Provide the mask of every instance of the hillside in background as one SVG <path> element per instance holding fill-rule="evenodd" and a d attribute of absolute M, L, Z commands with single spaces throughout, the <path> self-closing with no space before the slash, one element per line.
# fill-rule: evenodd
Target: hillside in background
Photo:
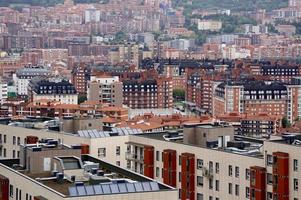
<path fill-rule="evenodd" d="M 262 8 L 267 10 L 271 10 L 279 8 L 286 7 L 288 4 L 288 0 L 173 0 L 174 5 L 177 6 L 185 6 L 185 8 L 191 10 L 199 8 L 200 9 L 212 9 L 216 8 L 223 9 L 230 9 L 234 11 L 248 11 Z"/>
<path fill-rule="evenodd" d="M 27 4 L 37 6 L 52 6 L 58 3 L 63 3 L 63 0 L 0 0 L 0 6 L 7 6 L 11 4 Z M 105 2 L 108 0 L 75 0 L 75 3 L 90 3 Z"/>

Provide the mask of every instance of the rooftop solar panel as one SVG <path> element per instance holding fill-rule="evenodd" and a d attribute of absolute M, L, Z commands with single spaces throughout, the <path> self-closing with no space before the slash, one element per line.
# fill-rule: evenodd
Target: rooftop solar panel
<path fill-rule="evenodd" d="M 109 132 L 105 131 L 104 133 L 106 137 L 110 137 L 110 136 Z"/>
<path fill-rule="evenodd" d="M 159 190 L 159 186 L 157 182 L 150 182 L 150 184 L 152 191 L 158 191 Z"/>
<path fill-rule="evenodd" d="M 89 135 L 90 133 L 91 138 L 95 138 L 95 136 L 93 130 L 89 130 Z"/>
<path fill-rule="evenodd" d="M 73 197 L 75 196 L 79 196 L 78 195 L 77 191 L 75 187 L 69 187 L 69 195 Z"/>
<path fill-rule="evenodd" d="M 96 195 L 103 194 L 103 191 L 101 185 L 93 185 L 94 191 Z"/>
<path fill-rule="evenodd" d="M 144 191 L 151 191 L 152 190 L 149 182 L 143 182 L 142 184 Z"/>
<path fill-rule="evenodd" d="M 96 130 L 95 134 L 97 138 L 100 138 L 101 136 L 99 132 L 97 131 Z"/>
<path fill-rule="evenodd" d="M 105 137 L 104 136 L 103 131 L 100 131 L 98 132 L 101 138 Z"/>
<path fill-rule="evenodd" d="M 76 187 L 78 194 L 78 196 L 83 196 L 87 195 L 85 188 L 85 186 L 80 186 Z"/>
<path fill-rule="evenodd" d="M 89 133 L 85 130 L 83 130 L 83 132 L 85 136 L 85 137 L 90 138 L 90 137 Z"/>
<path fill-rule="evenodd" d="M 94 186 L 86 186 L 86 191 L 87 195 L 94 195 L 95 193 L 93 187 Z"/>
<path fill-rule="evenodd" d="M 79 131 L 78 132 L 79 136 L 81 137 L 85 137 L 85 136 L 81 130 Z"/>
<path fill-rule="evenodd" d="M 103 190 L 103 193 L 106 194 L 110 194 L 111 193 L 110 184 L 102 184 L 101 186 Z"/>
<path fill-rule="evenodd" d="M 119 193 L 119 191 L 118 184 L 110 184 L 111 193 Z"/>
<path fill-rule="evenodd" d="M 127 191 L 126 184 L 124 183 L 119 183 L 121 184 L 118 184 L 120 194 L 121 193 L 127 193 Z"/>
<path fill-rule="evenodd" d="M 133 183 L 126 183 L 127 191 L 130 193 L 136 192 L 135 188 Z"/>
<path fill-rule="evenodd" d="M 137 183 L 134 183 L 135 188 L 137 192 L 142 192 L 143 190 L 142 184 L 139 182 L 135 182 Z"/>

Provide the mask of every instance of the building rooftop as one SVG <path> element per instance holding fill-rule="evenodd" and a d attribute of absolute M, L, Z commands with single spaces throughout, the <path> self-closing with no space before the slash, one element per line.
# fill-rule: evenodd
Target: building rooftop
<path fill-rule="evenodd" d="M 214 138 L 210 140 L 204 139 L 206 140 L 205 145 L 194 144 L 190 143 L 186 143 L 184 138 L 186 133 L 182 130 L 175 131 L 165 131 L 153 133 L 143 134 L 136 135 L 142 137 L 169 142 L 180 143 L 178 144 L 188 145 L 200 148 L 204 148 L 232 153 L 248 156 L 262 158 L 263 156 L 261 147 L 263 146 L 263 140 L 258 140 L 253 138 L 249 138 L 240 136 L 234 136 L 234 140 L 228 140 L 225 145 L 224 143 L 221 147 L 218 140 L 219 137 L 216 136 L 216 141 Z M 223 126 L 207 125 L 200 125 L 192 124 L 187 126 L 199 128 L 208 129 L 220 128 Z"/>
<path fill-rule="evenodd" d="M 36 171 L 32 171 L 32 167 L 28 169 L 20 164 L 25 163 L 20 160 L 15 159 L 7 160 L 1 160 L 0 165 L 11 171 L 11 173 L 15 173 L 28 180 L 34 185 L 36 184 L 41 185 L 49 192 L 53 192 L 65 198 L 70 197 L 78 197 L 104 195 L 153 192 L 164 191 L 172 191 L 176 189 L 158 182 L 139 174 L 117 166 L 108 163 L 88 155 L 82 155 L 81 158 L 72 156 L 73 151 L 64 152 L 60 155 L 56 156 L 57 153 L 55 149 L 51 149 L 55 152 L 51 154 L 47 154 L 48 156 L 52 155 L 50 163 L 54 166 L 59 165 L 56 170 L 45 169 L 45 159 L 40 159 L 43 154 L 36 154 L 32 158 L 38 167 L 38 165 L 44 166 L 44 170 Z"/>

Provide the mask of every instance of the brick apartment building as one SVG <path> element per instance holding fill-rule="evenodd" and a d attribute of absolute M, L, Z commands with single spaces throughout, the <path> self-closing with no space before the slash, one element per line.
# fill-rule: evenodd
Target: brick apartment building
<path fill-rule="evenodd" d="M 86 94 L 87 92 L 87 84 L 90 79 L 91 73 L 91 69 L 83 63 L 79 63 L 81 64 L 76 64 L 76 65 L 73 69 L 71 73 L 72 73 L 71 81 L 75 88 L 78 92 L 80 94 Z"/>
<path fill-rule="evenodd" d="M 123 96 L 124 100 L 123 103 L 129 107 L 134 109 L 155 108 L 172 108 L 173 104 L 172 89 L 173 91 L 172 84 L 172 78 L 161 77 L 153 78 L 145 78 L 143 77 L 139 79 L 129 79 L 123 81 Z"/>
<path fill-rule="evenodd" d="M 213 107 L 213 115 L 215 116 L 229 113 L 233 112 L 250 114 L 251 115 L 256 115 L 262 113 L 267 113 L 271 115 L 280 115 L 288 118 L 291 123 L 300 116 L 300 112 L 298 104 L 299 100 L 300 92 L 300 83 L 299 79 L 295 79 L 291 84 L 287 84 L 280 82 L 272 82 L 268 83 L 261 81 L 255 81 L 240 83 L 231 82 L 227 83 L 225 82 L 220 84 L 216 87 L 214 92 Z"/>

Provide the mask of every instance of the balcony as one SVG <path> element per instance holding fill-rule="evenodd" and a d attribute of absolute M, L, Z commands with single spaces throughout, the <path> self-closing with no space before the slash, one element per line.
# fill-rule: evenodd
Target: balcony
<path fill-rule="evenodd" d="M 213 171 L 211 170 L 206 169 L 208 168 L 203 167 L 203 172 L 202 173 L 204 177 L 209 178 L 207 179 L 213 178 Z"/>
<path fill-rule="evenodd" d="M 133 152 L 126 152 L 125 154 L 126 160 L 129 160 L 137 162 L 143 163 L 144 159 L 143 155 L 139 155 Z"/>

